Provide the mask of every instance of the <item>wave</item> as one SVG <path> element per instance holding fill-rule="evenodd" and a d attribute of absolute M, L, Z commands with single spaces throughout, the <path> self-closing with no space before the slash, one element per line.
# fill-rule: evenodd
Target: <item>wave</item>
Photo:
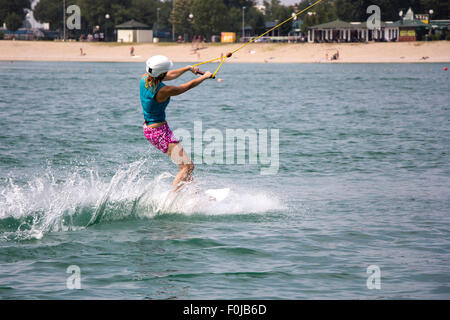
<path fill-rule="evenodd" d="M 31 179 L 28 183 L 17 183 L 13 178 L 9 178 L 4 186 L 0 186 L 0 240 L 16 240 L 39 239 L 50 232 L 79 230 L 106 221 L 147 218 L 151 218 L 165 214 L 181 214 L 185 215 L 200 214 L 212 215 L 262 213 L 286 209 L 278 198 L 263 191 L 246 190 L 237 186 L 230 186 L 231 194 L 221 202 L 214 202 L 203 192 L 205 183 L 199 180 L 184 187 L 179 193 L 170 192 L 173 175 L 166 172 L 151 178 L 144 170 L 148 165 L 148 160 L 142 159 L 126 165 L 118 169 L 110 180 L 100 177 L 99 173 L 90 169 L 81 170 L 79 169 L 64 178 L 59 178 L 49 169 L 44 176 Z"/>

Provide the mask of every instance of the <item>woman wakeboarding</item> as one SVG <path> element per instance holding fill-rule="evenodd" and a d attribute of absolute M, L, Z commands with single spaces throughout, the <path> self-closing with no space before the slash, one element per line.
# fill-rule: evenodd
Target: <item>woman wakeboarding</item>
<path fill-rule="evenodd" d="M 168 155 L 173 162 L 178 165 L 179 170 L 173 182 L 172 188 L 176 191 L 186 183 L 192 181 L 194 166 L 189 156 L 175 137 L 166 120 L 165 110 L 170 101 L 170 97 L 179 95 L 197 86 L 205 80 L 212 77 L 212 73 L 208 71 L 203 74 L 197 67 L 187 66 L 182 68 L 169 71 L 173 64 L 167 57 L 159 55 L 148 58 L 146 65 L 146 72 L 143 76 L 140 82 L 140 98 L 145 121 L 143 125 L 144 134 L 148 141 L 159 150 Z M 194 74 L 202 74 L 201 76 L 186 83 L 176 86 L 168 86 L 162 82 L 176 79 L 187 71 L 191 71 Z"/>

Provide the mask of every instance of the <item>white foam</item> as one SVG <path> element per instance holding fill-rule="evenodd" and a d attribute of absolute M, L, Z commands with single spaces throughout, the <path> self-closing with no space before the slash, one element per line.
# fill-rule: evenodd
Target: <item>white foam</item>
<path fill-rule="evenodd" d="M 12 218 L 18 221 L 20 225 L 16 230 L 7 230 L 2 226 L 2 237 L 12 234 L 20 239 L 25 238 L 39 239 L 49 231 L 61 231 L 81 229 L 102 221 L 119 220 L 134 216 L 148 218 L 163 214 L 183 214 L 187 215 L 198 214 L 214 215 L 260 213 L 285 209 L 278 198 L 263 191 L 248 190 L 238 186 L 229 185 L 223 186 L 231 189 L 230 194 L 221 202 L 210 201 L 209 197 L 200 190 L 201 181 L 187 186 L 177 193 L 170 192 L 173 175 L 165 172 L 153 178 L 144 170 L 149 167 L 147 159 L 134 162 L 119 169 L 108 182 L 93 170 L 76 169 L 64 179 L 58 180 L 49 168 L 43 177 L 32 178 L 28 184 L 22 185 L 15 183 L 14 179 L 9 179 L 8 184 L 0 187 L 0 221 L 7 218 Z"/>

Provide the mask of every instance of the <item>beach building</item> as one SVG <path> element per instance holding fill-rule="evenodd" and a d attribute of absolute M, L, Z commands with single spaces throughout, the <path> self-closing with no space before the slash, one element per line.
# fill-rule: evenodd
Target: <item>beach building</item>
<path fill-rule="evenodd" d="M 450 27 L 450 20 L 431 20 L 430 22 L 430 26 L 433 34 L 439 36 L 437 37 L 441 40 L 450 40 L 450 31 L 449 33 Z"/>
<path fill-rule="evenodd" d="M 394 26 L 399 29 L 399 36 L 398 41 L 413 41 L 422 40 L 422 36 L 426 33 L 429 26 L 421 21 L 415 19 L 410 21 L 406 20 L 400 20 L 394 23 Z"/>
<path fill-rule="evenodd" d="M 137 42 L 153 42 L 153 32 L 151 27 L 143 23 L 138 22 L 133 19 L 122 24 L 116 25 L 117 35 L 117 42 L 124 42 L 128 43 Z"/>
<path fill-rule="evenodd" d="M 332 41 L 341 42 L 347 42 L 350 38 L 351 24 L 347 22 L 338 19 L 333 21 L 313 26 L 308 29 L 308 42 L 334 42 Z"/>
<path fill-rule="evenodd" d="M 368 28 L 366 22 L 346 22 L 338 19 L 337 20 L 322 24 L 313 26 L 308 29 L 308 42 L 356 42 L 379 41 L 397 41 L 399 34 L 399 29 L 394 22 L 381 22 L 380 28 L 372 29 Z"/>
<path fill-rule="evenodd" d="M 427 29 L 429 29 L 429 25 L 423 21 L 428 21 L 428 19 L 424 20 L 420 15 L 417 18 L 414 13 L 410 7 L 407 12 L 402 18 L 402 19 L 394 23 L 394 26 L 399 29 L 399 37 L 398 41 L 413 41 L 422 40 L 422 36 L 428 32 Z"/>
<path fill-rule="evenodd" d="M 346 22 L 338 19 L 330 22 L 309 27 L 308 32 L 308 42 L 356 42 L 379 41 L 412 41 L 423 40 L 425 35 L 430 28 L 429 24 L 425 23 L 416 17 L 410 8 L 401 20 L 395 22 L 391 21 L 380 22 L 380 28 L 368 28 L 367 22 Z"/>

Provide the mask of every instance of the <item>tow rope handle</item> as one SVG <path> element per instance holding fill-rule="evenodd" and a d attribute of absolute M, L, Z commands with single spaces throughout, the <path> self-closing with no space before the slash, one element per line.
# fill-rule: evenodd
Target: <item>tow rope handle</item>
<path fill-rule="evenodd" d="M 202 71 L 198 70 L 197 73 L 198 74 L 203 75 L 206 74 Z M 209 78 L 215 79 L 215 75 L 214 74 Z"/>
<path fill-rule="evenodd" d="M 222 57 L 221 60 L 222 60 L 218 67 L 212 75 L 211 78 L 214 79 L 215 79 L 215 77 L 217 73 L 221 67 L 224 62 L 226 58 L 228 58 L 232 56 L 232 53 L 230 52 L 228 52 L 226 56 Z M 199 70 L 197 73 L 203 75 L 204 75 L 204 72 L 203 72 Z M 194 65 L 197 66 L 199 65 Z"/>

